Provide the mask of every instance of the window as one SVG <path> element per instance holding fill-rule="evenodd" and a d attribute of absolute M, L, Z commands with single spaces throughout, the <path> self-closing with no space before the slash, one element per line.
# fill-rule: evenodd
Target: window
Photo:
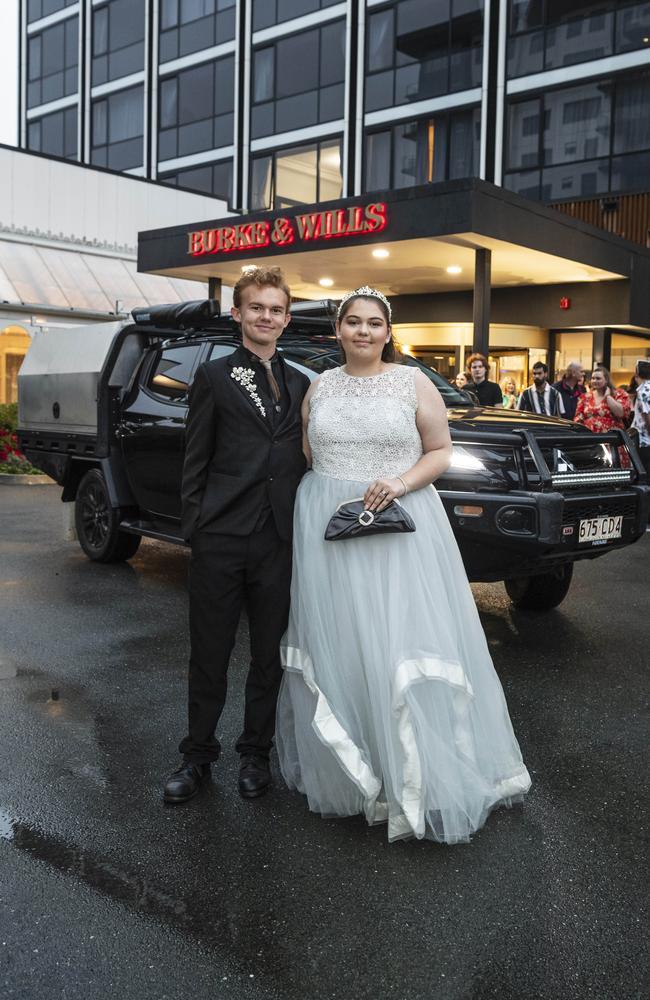
<path fill-rule="evenodd" d="M 344 112 L 345 46 L 345 21 L 337 21 L 330 24 L 281 39 L 269 46 L 255 50 L 253 57 L 253 98 L 251 116 L 251 134 L 253 138 L 279 133 L 341 118 Z"/>
<path fill-rule="evenodd" d="M 336 350 L 331 353 L 320 351 L 316 348 L 289 345 L 278 347 L 286 360 L 295 367 L 302 371 L 306 370 L 315 374 L 341 366 L 342 358 Z"/>
<path fill-rule="evenodd" d="M 233 141 L 234 77 L 234 57 L 229 56 L 215 62 L 206 63 L 181 72 L 175 76 L 162 78 L 160 85 L 158 152 L 159 160 L 164 160 L 230 145 Z"/>
<path fill-rule="evenodd" d="M 365 157 L 365 191 L 405 187 L 464 177 L 477 176 L 480 138 L 480 112 L 478 108 L 442 114 L 433 118 L 415 120 L 366 134 Z"/>
<path fill-rule="evenodd" d="M 79 0 L 28 0 L 27 15 L 27 21 L 30 23 L 70 6 L 76 4 Z"/>
<path fill-rule="evenodd" d="M 91 161 L 93 165 L 103 166 L 118 170 L 128 170 L 143 165 L 143 144 L 144 100 L 143 87 L 139 86 L 115 93 L 92 103 Z"/>
<path fill-rule="evenodd" d="M 252 158 L 250 205 L 251 209 L 275 208 L 279 209 L 300 204 L 309 204 L 340 198 L 342 191 L 341 162 L 341 146 L 339 138 L 305 145 L 258 156 Z"/>
<path fill-rule="evenodd" d="M 527 196 L 549 201 L 594 196 L 603 193 L 645 189 L 650 162 L 650 74 L 646 73 L 552 91 L 531 100 L 510 103 L 508 110 L 508 124 L 505 187 Z"/>
<path fill-rule="evenodd" d="M 256 31 L 313 12 L 330 7 L 342 1 L 340 0 L 253 0 L 253 30 Z"/>
<path fill-rule="evenodd" d="M 611 54 L 645 48 L 650 44 L 650 3 L 612 3 L 607 0 L 510 0 L 509 17 L 508 76 L 512 78 L 544 70 L 602 58 Z"/>
<path fill-rule="evenodd" d="M 160 30 L 159 58 L 162 63 L 235 39 L 236 30 L 236 0 L 160 0 Z"/>
<path fill-rule="evenodd" d="M 168 348 L 161 351 L 148 379 L 147 387 L 152 393 L 170 400 L 183 401 L 187 396 L 192 377 L 193 370 L 197 362 L 202 345 L 198 344 L 179 347 Z"/>
<path fill-rule="evenodd" d="M 78 17 L 74 16 L 30 37 L 28 41 L 28 70 L 27 103 L 30 108 L 76 93 L 78 86 Z"/>
<path fill-rule="evenodd" d="M 232 202 L 232 161 L 229 160 L 212 164 L 207 164 L 168 173 L 160 174 L 158 179 L 162 182 L 191 190 L 212 194 L 222 199 L 228 203 Z"/>
<path fill-rule="evenodd" d="M 145 5 L 144 0 L 111 0 L 101 6 L 93 8 L 92 67 L 92 85 L 98 85 L 144 69 Z"/>
<path fill-rule="evenodd" d="M 28 149 L 70 159 L 76 160 L 78 155 L 77 140 L 77 121 L 78 113 L 77 104 L 71 107 L 37 119 L 31 119 L 28 123 Z"/>
<path fill-rule="evenodd" d="M 371 111 L 433 97 L 441 94 L 469 89 L 481 84 L 482 70 L 483 0 L 401 0 L 390 7 L 368 12 L 366 43 L 366 76 L 365 110 Z"/>

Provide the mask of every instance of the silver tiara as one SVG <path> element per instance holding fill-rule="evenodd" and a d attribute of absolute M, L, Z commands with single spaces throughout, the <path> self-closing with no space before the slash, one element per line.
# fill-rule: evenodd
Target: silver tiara
<path fill-rule="evenodd" d="M 350 299 L 357 297 L 373 297 L 381 301 L 387 307 L 389 323 L 392 323 L 392 313 L 390 304 L 387 298 L 378 290 L 365 285 L 354 290 L 346 294 L 340 301 L 337 313 L 337 318 L 340 318 L 343 307 Z"/>

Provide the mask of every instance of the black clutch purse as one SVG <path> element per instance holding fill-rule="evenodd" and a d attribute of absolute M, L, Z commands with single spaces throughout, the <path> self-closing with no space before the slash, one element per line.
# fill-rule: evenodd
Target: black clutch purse
<path fill-rule="evenodd" d="M 355 498 L 341 503 L 327 525 L 324 537 L 328 541 L 341 540 L 378 534 L 412 532 L 416 530 L 414 521 L 396 498 L 387 507 L 380 511 L 364 510 L 364 498 Z"/>

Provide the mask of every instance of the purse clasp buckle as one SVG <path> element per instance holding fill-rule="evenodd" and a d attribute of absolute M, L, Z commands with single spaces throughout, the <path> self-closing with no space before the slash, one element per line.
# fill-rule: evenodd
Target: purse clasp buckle
<path fill-rule="evenodd" d="M 359 523 L 365 527 L 373 523 L 375 517 L 372 511 L 368 510 L 364 510 L 359 514 L 358 519 Z"/>

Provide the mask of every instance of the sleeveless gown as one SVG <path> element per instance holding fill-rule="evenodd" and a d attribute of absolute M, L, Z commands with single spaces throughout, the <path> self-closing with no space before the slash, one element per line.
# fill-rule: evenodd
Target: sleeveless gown
<path fill-rule="evenodd" d="M 308 433 L 314 463 L 298 489 L 294 521 L 294 554 L 290 619 L 282 646 L 284 673 L 278 704 L 277 746 L 281 770 L 287 785 L 306 795 L 310 809 L 327 817 L 364 814 L 369 823 L 387 822 L 388 840 L 427 837 L 447 844 L 468 841 L 493 808 L 522 800 L 530 785 L 453 533 L 436 490 L 431 486 L 407 494 L 402 503 L 415 520 L 416 532 L 329 542 L 323 540 L 326 524 L 340 502 L 362 496 L 371 480 L 403 474 L 423 455 L 415 420 L 417 407 L 414 368 L 399 366 L 373 377 L 351 377 L 339 368 L 323 373 L 311 402 Z"/>

